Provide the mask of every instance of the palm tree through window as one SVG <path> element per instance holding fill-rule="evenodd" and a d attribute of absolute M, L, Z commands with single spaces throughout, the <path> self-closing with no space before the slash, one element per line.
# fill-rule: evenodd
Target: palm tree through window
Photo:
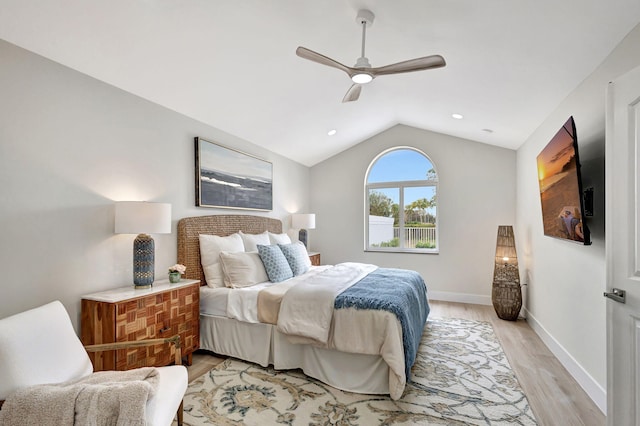
<path fill-rule="evenodd" d="M 386 151 L 377 156 L 370 165 L 365 179 L 366 191 L 365 208 L 366 234 L 365 249 L 373 251 L 398 251 L 438 253 L 437 202 L 437 193 L 438 175 L 432 162 L 422 151 L 409 147 L 398 147 Z"/>

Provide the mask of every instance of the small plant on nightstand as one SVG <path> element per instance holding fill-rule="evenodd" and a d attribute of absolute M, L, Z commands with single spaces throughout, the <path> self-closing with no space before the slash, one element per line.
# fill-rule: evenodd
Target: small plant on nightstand
<path fill-rule="evenodd" d="M 176 283 L 180 282 L 181 278 L 181 275 L 185 273 L 186 269 L 185 265 L 179 264 L 175 264 L 168 269 L 169 273 L 169 279 L 170 283 Z"/>

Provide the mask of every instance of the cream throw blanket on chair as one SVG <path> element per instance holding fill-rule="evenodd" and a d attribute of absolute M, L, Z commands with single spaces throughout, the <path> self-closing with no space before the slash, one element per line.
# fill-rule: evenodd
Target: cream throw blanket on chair
<path fill-rule="evenodd" d="M 0 411 L 0 425 L 7 426 L 85 425 L 90 426 L 115 425 L 120 426 L 145 426 L 145 410 L 147 402 L 154 394 L 157 388 L 159 378 L 157 369 L 149 367 L 126 371 L 112 371 L 98 372 L 77 380 L 56 384 L 47 384 L 31 386 L 17 391 L 8 397 Z"/>

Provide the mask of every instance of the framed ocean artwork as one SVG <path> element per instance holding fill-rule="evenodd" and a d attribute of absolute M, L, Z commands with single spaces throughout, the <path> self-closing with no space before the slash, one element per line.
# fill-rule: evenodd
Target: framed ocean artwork
<path fill-rule="evenodd" d="M 272 163 L 243 152 L 220 145 L 196 136 L 195 141 L 195 165 L 196 173 L 195 180 L 196 206 L 205 207 L 257 210 L 272 211 L 273 187 L 273 167 Z"/>

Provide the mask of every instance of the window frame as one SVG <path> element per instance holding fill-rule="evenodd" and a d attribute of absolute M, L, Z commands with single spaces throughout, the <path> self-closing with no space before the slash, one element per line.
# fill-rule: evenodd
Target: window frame
<path fill-rule="evenodd" d="M 438 204 L 436 204 L 435 248 L 410 248 L 404 247 L 404 240 L 400 239 L 400 247 L 372 247 L 369 243 L 369 217 L 370 207 L 369 198 L 370 190 L 374 189 L 398 189 L 399 193 L 399 206 L 404 206 L 404 188 L 417 187 L 435 187 L 436 200 L 438 199 L 439 187 L 439 180 L 436 166 L 429 156 L 419 149 L 411 146 L 398 146 L 387 149 L 377 155 L 370 163 L 365 174 L 364 183 L 364 196 L 365 200 L 364 205 L 364 252 L 373 252 L 406 253 L 433 254 L 439 254 L 439 248 Z M 369 176 L 372 169 L 376 162 L 384 156 L 394 151 L 400 150 L 411 150 L 425 157 L 430 163 L 435 173 L 435 179 L 431 179 L 404 181 L 393 181 L 368 183 Z M 399 229 L 404 231 L 405 216 L 403 207 L 399 215 Z"/>

